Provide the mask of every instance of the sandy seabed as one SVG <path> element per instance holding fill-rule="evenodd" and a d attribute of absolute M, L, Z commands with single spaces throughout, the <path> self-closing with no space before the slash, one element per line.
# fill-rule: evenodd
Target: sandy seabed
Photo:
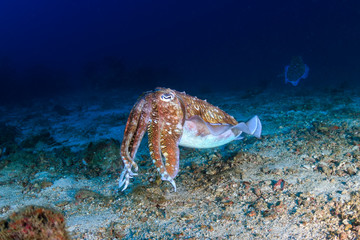
<path fill-rule="evenodd" d="M 160 180 L 150 158 L 145 137 L 136 157 L 140 170 L 124 193 L 118 190 L 118 180 L 122 167 L 119 157 L 119 148 L 129 111 L 140 93 L 104 92 L 95 96 L 86 95 L 39 100 L 16 106 L 0 106 L 0 147 L 0 218 L 5 219 L 11 214 L 28 205 L 42 206 L 54 209 L 64 214 L 68 231 L 73 239 L 302 239 L 358 239 L 360 231 L 360 96 L 357 90 L 330 90 L 319 92 L 291 88 L 281 93 L 268 90 L 231 93 L 197 94 L 199 98 L 204 99 L 232 115 L 239 121 L 245 121 L 254 115 L 259 115 L 263 126 L 263 138 L 246 137 L 222 147 L 211 149 L 200 149 L 181 148 L 179 175 L 175 179 L 177 186 L 177 193 L 169 183 Z"/>

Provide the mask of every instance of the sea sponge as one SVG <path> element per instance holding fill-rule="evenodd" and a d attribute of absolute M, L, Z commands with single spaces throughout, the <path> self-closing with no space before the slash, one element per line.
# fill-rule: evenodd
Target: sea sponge
<path fill-rule="evenodd" d="M 65 220 L 63 214 L 51 209 L 37 206 L 28 206 L 23 209 L 10 215 L 8 219 L 0 221 L 0 240 L 7 240 L 11 239 L 16 240 L 61 240 L 68 240 L 70 239 L 69 235 L 66 230 L 65 224 Z"/>

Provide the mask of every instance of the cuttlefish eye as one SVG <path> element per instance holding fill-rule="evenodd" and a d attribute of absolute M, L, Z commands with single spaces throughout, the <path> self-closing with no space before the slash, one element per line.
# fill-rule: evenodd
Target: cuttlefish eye
<path fill-rule="evenodd" d="M 165 93 L 160 96 L 160 97 L 162 101 L 168 102 L 174 99 L 175 97 L 173 93 Z"/>

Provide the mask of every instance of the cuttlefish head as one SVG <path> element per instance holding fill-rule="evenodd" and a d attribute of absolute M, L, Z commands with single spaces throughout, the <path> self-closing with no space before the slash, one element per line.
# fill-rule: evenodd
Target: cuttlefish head
<path fill-rule="evenodd" d="M 167 124 L 168 125 L 172 123 L 178 123 L 180 118 L 182 126 L 185 120 L 185 116 L 184 105 L 182 99 L 177 95 L 175 91 L 169 88 L 161 88 L 157 87 L 153 93 L 152 99 L 153 101 L 152 105 L 153 107 L 153 111 L 154 111 L 158 112 L 159 118 L 162 118 Z"/>

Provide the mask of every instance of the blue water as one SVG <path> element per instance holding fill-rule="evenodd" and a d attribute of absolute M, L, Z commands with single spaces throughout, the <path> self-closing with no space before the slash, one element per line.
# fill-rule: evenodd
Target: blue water
<path fill-rule="evenodd" d="M 34 98 L 89 90 L 94 92 L 106 88 L 137 89 L 144 91 L 160 86 L 182 89 L 192 89 L 209 92 L 223 90 L 277 88 L 287 92 L 288 86 L 284 86 L 284 67 L 290 63 L 292 57 L 300 55 L 311 70 L 308 79 L 299 85 L 318 88 L 333 87 L 352 87 L 359 84 L 360 71 L 358 65 L 360 30 L 359 32 L 360 3 L 356 1 L 317 0 L 307 1 L 199 1 L 193 2 L 143 1 L 63 1 L 51 2 L 43 0 L 31 1 L 1 1 L 0 6 L 0 76 L 1 84 L 0 93 L 2 102 L 13 102 Z"/>

